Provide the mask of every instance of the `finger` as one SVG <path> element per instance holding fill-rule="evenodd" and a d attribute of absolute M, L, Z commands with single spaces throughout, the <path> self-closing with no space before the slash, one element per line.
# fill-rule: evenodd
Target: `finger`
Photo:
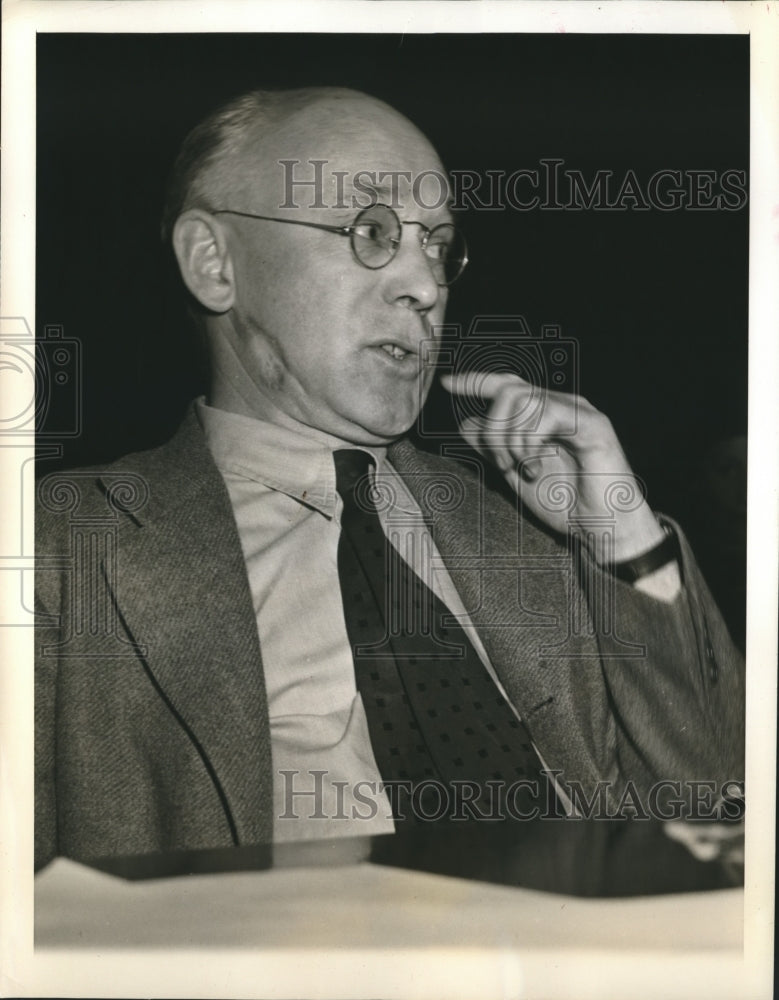
<path fill-rule="evenodd" d="M 546 406 L 546 391 L 530 383 L 517 384 L 512 382 L 505 385 L 495 393 L 484 419 L 487 426 L 485 430 L 499 441 L 508 442 L 515 436 L 519 436 L 536 429 L 537 418 Z"/>
<path fill-rule="evenodd" d="M 516 462 L 504 474 L 507 483 L 529 508 L 535 512 L 543 520 L 547 520 L 547 513 L 542 502 L 539 507 L 539 498 L 537 482 L 544 475 L 549 474 L 545 463 L 549 461 L 550 456 L 536 456 Z M 555 457 L 551 457 L 552 463 Z"/>
<path fill-rule="evenodd" d="M 519 474 L 526 483 L 531 483 L 538 479 L 542 470 L 542 464 L 541 459 L 537 457 L 533 457 L 525 460 L 520 465 L 519 470 Z"/>
<path fill-rule="evenodd" d="M 537 445 L 543 442 L 537 435 L 527 433 L 535 429 L 535 418 L 544 403 L 544 391 L 528 383 L 519 387 L 513 380 L 496 393 L 483 419 L 482 440 L 494 456 L 496 463 L 504 470 L 511 466 L 516 467 L 517 461 L 526 458 L 533 444 Z"/>
<path fill-rule="evenodd" d="M 540 445 L 535 443 L 528 446 L 524 452 L 520 453 L 519 449 L 512 449 L 512 455 L 510 461 L 510 467 L 523 483 L 529 486 L 536 483 L 541 479 L 558 474 L 568 475 L 571 471 L 570 464 L 565 454 L 558 445 Z"/>
<path fill-rule="evenodd" d="M 559 447 L 556 441 L 560 433 L 571 436 L 574 407 L 579 400 L 566 394 L 546 391 L 509 373 L 488 373 L 470 372 L 455 376 L 442 376 L 442 383 L 465 394 L 464 390 L 481 401 L 491 392 L 492 398 L 487 412 L 477 417 L 468 415 L 460 421 L 460 431 L 467 442 L 479 452 L 489 456 L 497 467 L 506 475 L 512 470 L 519 475 L 524 483 L 533 483 L 545 472 L 547 459 L 558 457 L 553 467 L 569 465 L 564 461 L 560 462 Z"/>
<path fill-rule="evenodd" d="M 460 433 L 464 439 L 472 448 L 492 461 L 503 473 L 516 472 L 518 460 L 504 448 L 496 450 L 494 436 L 491 440 L 486 433 L 486 421 L 480 418 L 468 417 L 463 420 L 459 426 Z M 533 471 L 528 472 L 528 482 L 540 472 L 540 460 L 533 467 Z"/>
<path fill-rule="evenodd" d="M 464 440 L 473 448 L 478 451 L 482 451 L 482 421 L 476 418 L 468 417 L 461 421 L 459 425 L 459 431 Z"/>
<path fill-rule="evenodd" d="M 455 374 L 441 374 L 440 379 L 441 385 L 448 391 L 455 395 L 462 396 L 468 396 L 479 399 L 493 399 L 503 388 L 513 385 L 518 389 L 525 388 L 532 389 L 532 384 L 512 373 L 486 372 L 473 371 Z"/>
<path fill-rule="evenodd" d="M 440 380 L 443 387 L 462 400 L 473 399 L 475 411 L 483 410 L 485 401 L 490 404 L 487 412 L 483 414 L 484 425 L 482 431 L 485 446 L 499 450 L 508 443 L 512 435 L 530 432 L 540 441 L 553 439 L 560 433 L 570 436 L 576 429 L 578 408 L 593 409 L 579 397 L 542 388 L 511 373 L 504 373 L 472 371 L 455 375 L 442 375 Z"/>
<path fill-rule="evenodd" d="M 495 440 L 490 440 L 485 431 L 486 423 L 482 418 L 469 417 L 460 422 L 459 429 L 460 433 L 464 440 L 475 450 L 486 457 L 504 473 L 516 471 L 517 461 L 505 448 L 495 449 Z"/>
<path fill-rule="evenodd" d="M 449 392 L 460 397 L 469 397 L 479 402 L 486 400 L 498 402 L 505 398 L 505 405 L 509 410 L 516 409 L 518 416 L 531 408 L 527 396 L 535 397 L 532 405 L 534 426 L 533 430 L 540 438 L 553 438 L 562 430 L 568 437 L 580 422 L 587 431 L 594 418 L 603 416 L 582 397 L 544 388 L 528 381 L 513 373 L 472 371 L 455 374 L 441 374 L 440 384 Z M 496 414 L 499 421 L 507 416 L 506 412 L 500 412 Z"/>
<path fill-rule="evenodd" d="M 467 442 L 482 454 L 488 454 L 494 463 L 505 473 L 514 463 L 506 439 L 512 428 L 507 422 L 512 408 L 521 411 L 537 389 L 530 384 L 509 373 L 490 373 L 471 371 L 454 376 L 445 374 L 441 379 L 442 385 L 456 396 L 458 409 L 473 412 L 457 414 L 460 431 Z M 497 411 L 498 401 L 502 401 Z"/>

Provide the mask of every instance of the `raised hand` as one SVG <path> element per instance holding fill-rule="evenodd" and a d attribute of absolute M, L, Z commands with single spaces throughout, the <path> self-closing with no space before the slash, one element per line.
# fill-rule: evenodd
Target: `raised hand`
<path fill-rule="evenodd" d="M 476 405 L 462 405 L 461 410 L 480 413 L 479 417 L 468 413 L 459 426 L 465 440 L 477 451 L 494 462 L 529 510 L 555 531 L 566 535 L 570 525 L 586 537 L 598 562 L 628 560 L 655 547 L 664 537 L 664 532 L 644 498 L 640 484 L 634 475 L 608 418 L 580 396 L 544 390 L 513 374 L 473 372 L 441 376 L 441 384 L 451 393 Z M 609 524 L 611 531 L 590 530 Z"/>

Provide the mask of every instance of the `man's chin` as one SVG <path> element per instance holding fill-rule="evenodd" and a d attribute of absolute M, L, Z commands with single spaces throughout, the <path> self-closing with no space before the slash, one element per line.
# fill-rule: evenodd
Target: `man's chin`
<path fill-rule="evenodd" d="M 392 419 L 388 419 L 386 414 L 371 419 L 357 418 L 353 424 L 351 441 L 355 444 L 372 445 L 388 445 L 405 436 L 415 424 L 418 416 L 418 411 L 414 411 L 406 414 L 399 414 Z"/>

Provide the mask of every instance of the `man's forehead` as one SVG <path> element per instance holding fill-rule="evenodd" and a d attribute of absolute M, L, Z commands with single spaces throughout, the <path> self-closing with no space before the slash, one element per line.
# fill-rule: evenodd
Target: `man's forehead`
<path fill-rule="evenodd" d="M 419 129 L 400 113 L 383 102 L 365 95 L 356 94 L 348 97 L 324 97 L 316 99 L 282 119 L 274 130 L 277 142 L 289 148 L 296 147 L 310 155 L 368 156 L 372 151 L 386 155 L 387 148 L 395 147 L 398 154 L 415 159 L 438 159 L 432 145 Z"/>
<path fill-rule="evenodd" d="M 445 205 L 448 201 L 448 184 L 443 166 L 431 143 L 411 122 L 383 103 L 366 97 L 357 96 L 353 99 L 322 99 L 298 111 L 270 129 L 259 129 L 246 150 L 245 165 L 275 207 L 290 206 L 290 200 L 301 207 L 340 207 L 344 200 L 359 205 L 378 200 L 397 207 L 409 207 L 418 194 L 423 207 Z"/>

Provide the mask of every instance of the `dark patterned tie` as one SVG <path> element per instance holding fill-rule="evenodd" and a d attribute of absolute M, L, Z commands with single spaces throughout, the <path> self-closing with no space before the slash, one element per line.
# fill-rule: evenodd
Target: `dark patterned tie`
<path fill-rule="evenodd" d="M 364 702 L 373 749 L 384 782 L 406 781 L 415 786 L 429 778 L 451 787 L 452 781 L 476 783 L 482 791 L 480 814 L 490 813 L 512 785 L 516 808 L 527 809 L 528 789 L 518 792 L 515 783 L 520 779 L 539 779 L 539 764 L 528 732 L 498 690 L 469 639 L 444 603 L 428 588 L 388 541 L 377 514 L 376 489 L 369 476 L 370 455 L 360 450 L 339 450 L 334 453 L 337 489 L 343 501 L 338 564 L 347 631 L 353 651 L 357 686 Z M 422 811 L 430 816 L 432 793 Z"/>

